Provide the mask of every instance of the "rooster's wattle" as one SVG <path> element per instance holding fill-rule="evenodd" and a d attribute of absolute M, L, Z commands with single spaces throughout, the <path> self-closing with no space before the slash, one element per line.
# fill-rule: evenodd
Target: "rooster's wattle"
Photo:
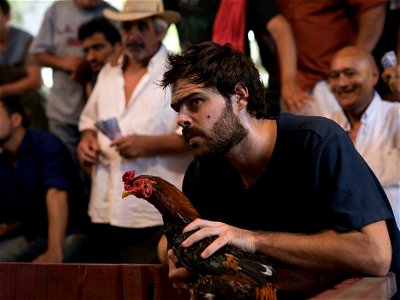
<path fill-rule="evenodd" d="M 168 241 L 168 248 L 172 248 L 179 262 L 196 275 L 196 279 L 190 286 L 192 299 L 257 299 L 261 300 L 276 299 L 276 286 L 274 285 L 276 274 L 265 256 L 243 251 L 233 246 L 227 245 L 220 249 L 207 259 L 201 258 L 199 254 L 217 237 L 210 237 L 202 240 L 186 248 L 180 245 L 192 232 L 181 233 L 185 226 L 200 216 L 189 200 L 177 187 L 160 177 L 147 175 L 142 175 L 135 177 L 135 171 L 127 171 L 123 176 L 124 190 L 122 197 L 133 195 L 146 200 L 157 208 L 163 217 L 166 237 Z"/>

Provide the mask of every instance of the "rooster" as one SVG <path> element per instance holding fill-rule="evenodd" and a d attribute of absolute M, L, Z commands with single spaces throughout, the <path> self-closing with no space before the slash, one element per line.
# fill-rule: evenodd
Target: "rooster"
<path fill-rule="evenodd" d="M 164 223 L 165 233 L 168 243 L 168 249 L 172 248 L 176 257 L 181 264 L 193 273 L 197 274 L 196 279 L 189 286 L 192 299 L 252 299 L 263 300 L 276 299 L 277 288 L 274 283 L 276 276 L 274 269 L 270 266 L 266 257 L 262 255 L 249 253 L 230 245 L 225 246 L 206 259 L 200 257 L 201 252 L 217 237 L 206 238 L 186 248 L 180 245 L 192 232 L 183 232 L 183 228 L 200 216 L 187 197 L 175 186 L 162 178 L 156 176 L 142 175 L 135 177 L 135 170 L 125 172 L 123 176 L 124 187 L 123 198 L 132 195 L 146 200 L 157 208 L 162 215 Z"/>

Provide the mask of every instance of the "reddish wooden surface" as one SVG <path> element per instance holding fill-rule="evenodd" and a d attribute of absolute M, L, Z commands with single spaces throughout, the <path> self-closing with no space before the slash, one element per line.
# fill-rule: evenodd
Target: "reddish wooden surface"
<path fill-rule="evenodd" d="M 171 283 L 168 279 L 167 272 L 161 265 L 117 265 L 77 264 L 42 264 L 20 263 L 0 263 L 0 300 L 102 300 L 124 299 L 131 300 L 148 300 L 152 299 L 165 300 L 178 300 L 189 299 L 174 289 Z M 395 277 L 392 273 L 386 277 L 368 277 L 343 280 L 334 277 L 322 276 L 318 274 L 295 270 L 286 270 L 278 269 L 278 286 L 282 289 L 299 293 L 304 296 L 304 292 L 313 295 L 312 299 L 389 299 L 396 291 Z"/>
<path fill-rule="evenodd" d="M 385 277 L 370 277 L 354 278 L 348 279 L 321 293 L 311 298 L 312 299 L 359 299 L 390 299 L 397 291 L 395 275 L 392 272 Z"/>
<path fill-rule="evenodd" d="M 179 300 L 183 298 L 173 287 L 168 278 L 166 270 L 159 265 L 105 265 L 83 264 L 41 264 L 19 263 L 0 263 L 0 300 L 31 300 L 35 299 L 62 300 L 84 300 L 88 299 L 92 300 L 133 299 L 157 299 L 162 300 L 175 299 Z"/>

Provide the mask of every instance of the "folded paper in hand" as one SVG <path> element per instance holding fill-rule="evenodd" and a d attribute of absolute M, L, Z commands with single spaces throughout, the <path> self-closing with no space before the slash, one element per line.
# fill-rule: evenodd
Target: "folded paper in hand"
<path fill-rule="evenodd" d="M 112 117 L 112 118 L 100 120 L 96 122 L 95 126 L 105 135 L 112 140 L 114 139 L 122 136 L 118 122 L 117 118 L 116 117 Z"/>

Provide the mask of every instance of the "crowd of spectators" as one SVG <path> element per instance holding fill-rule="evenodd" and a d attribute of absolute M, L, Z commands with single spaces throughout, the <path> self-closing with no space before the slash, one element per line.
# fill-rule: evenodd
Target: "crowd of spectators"
<path fill-rule="evenodd" d="M 271 118 L 286 120 L 289 114 L 327 117 L 339 124 L 351 139 L 357 151 L 368 164 L 364 173 L 377 177 L 386 194 L 382 198 L 391 208 L 398 226 L 400 221 L 400 36 L 399 16 L 400 7 L 396 1 L 380 0 L 328 0 L 324 1 L 248 0 L 192 0 L 126 0 L 120 12 L 104 0 L 74 0 L 54 2 L 45 13 L 38 34 L 34 36 L 10 24 L 12 12 L 8 0 L 0 0 L 0 221 L 0 261 L 133 263 L 159 263 L 157 247 L 163 232 L 162 216 L 154 207 L 143 201 L 128 201 L 120 199 L 123 189 L 122 174 L 133 168 L 138 173 L 163 177 L 181 189 L 190 161 L 201 151 L 186 138 L 191 122 L 182 118 L 181 111 L 194 116 L 210 91 L 221 92 L 217 81 L 196 88 L 184 81 L 187 77 L 168 79 L 166 62 L 173 57 L 163 41 L 169 25 L 176 24 L 184 55 L 191 56 L 185 49 L 207 42 L 231 43 L 237 51 L 250 55 L 247 32 L 253 30 L 258 43 L 262 62 L 270 76 L 261 98 Z M 52 67 L 53 85 L 46 97 L 42 92 L 41 67 Z M 239 81 L 232 93 L 247 102 L 248 90 Z M 381 61 L 383 54 L 394 52 L 389 65 Z M 232 124 L 227 122 L 213 133 L 220 134 Z M 210 110 L 209 115 L 203 117 L 202 122 L 214 120 L 214 112 Z M 197 90 L 180 99 L 179 91 Z M 199 128 L 193 135 L 206 136 Z M 226 133 L 216 144 L 228 138 L 230 133 Z M 215 43 L 211 52 L 220 50 Z M 249 187 L 257 181 L 249 180 Z M 224 149 L 233 146 L 227 142 Z"/>

